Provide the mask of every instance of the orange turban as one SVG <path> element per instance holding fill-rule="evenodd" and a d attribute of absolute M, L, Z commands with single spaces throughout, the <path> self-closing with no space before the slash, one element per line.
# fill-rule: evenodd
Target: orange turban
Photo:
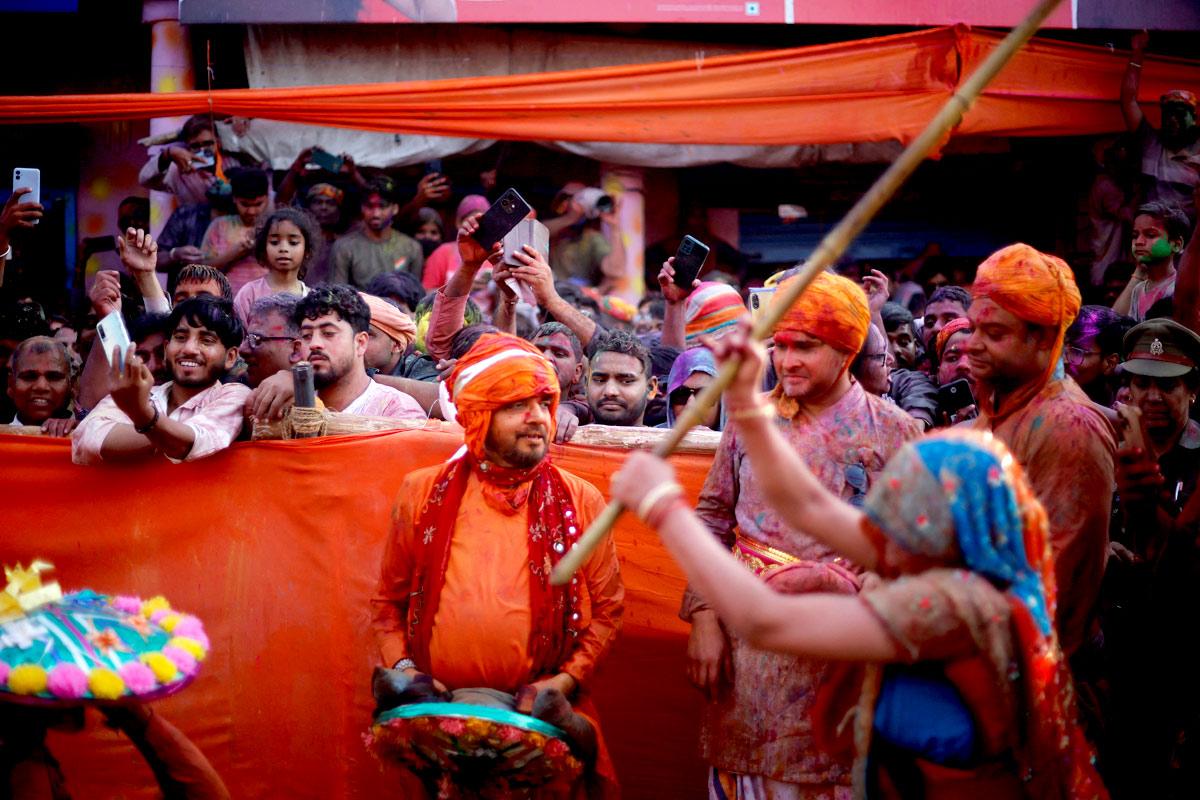
<path fill-rule="evenodd" d="M 974 299 L 988 298 L 1017 317 L 1034 325 L 1060 328 L 1063 332 L 1073 322 L 1081 306 L 1081 296 L 1070 268 L 1062 259 L 1041 252 L 1025 244 L 1016 243 L 994 253 L 980 265 L 972 291 Z"/>
<path fill-rule="evenodd" d="M 950 338 L 957 333 L 965 331 L 970 332 L 971 328 L 971 323 L 969 319 L 965 317 L 960 317 L 952 320 L 943 327 L 938 333 L 935 340 L 935 349 L 937 361 L 941 361 L 944 352 Z"/>
<path fill-rule="evenodd" d="M 493 411 L 504 406 L 527 398 L 545 396 L 552 401 L 550 436 L 552 440 L 560 389 L 554 366 L 530 343 L 509 333 L 483 334 L 457 363 L 446 380 L 446 385 L 455 408 L 458 423 L 464 428 L 466 445 L 472 454 L 481 461 L 485 458 L 485 445 Z"/>
<path fill-rule="evenodd" d="M 1029 324 L 1058 329 L 1047 372 L 1041 381 L 1006 398 L 1004 410 L 993 407 L 991 391 L 982 391 L 981 406 L 993 424 L 1024 405 L 1049 382 L 1058 366 L 1066 330 L 1077 316 L 1081 306 L 1081 296 L 1070 268 L 1062 259 L 1039 251 L 1029 245 L 1017 243 L 995 252 L 980 265 L 972 291 L 974 299 L 989 299 L 1005 310 Z"/>
<path fill-rule="evenodd" d="M 828 272 L 821 272 L 785 313 L 776 327 L 776 331 L 797 331 L 811 336 L 848 355 L 858 354 L 865 342 L 870 324 L 870 314 L 866 294 L 859 285 L 844 277 Z M 781 296 L 799 277 L 793 276 L 780 283 L 772 299 L 773 303 L 779 302 Z"/>
<path fill-rule="evenodd" d="M 391 338 L 405 350 L 416 338 L 417 330 L 415 322 L 406 314 L 384 299 L 360 292 L 360 296 L 366 303 L 370 311 L 370 324 L 386 335 Z"/>

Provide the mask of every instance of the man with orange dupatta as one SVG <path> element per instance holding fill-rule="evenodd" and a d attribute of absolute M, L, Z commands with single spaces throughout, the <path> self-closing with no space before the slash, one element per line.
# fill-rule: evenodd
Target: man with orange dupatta
<path fill-rule="evenodd" d="M 825 800 L 850 796 L 850 764 L 818 751 L 809 714 L 818 688 L 830 668 L 827 662 L 762 651 L 731 634 L 699 594 L 688 590 L 680 616 L 693 624 L 689 642 L 690 678 L 708 697 L 701 729 L 702 754 L 710 765 L 709 796 L 718 800 L 769 798 L 773 800 Z M 896 406 L 863 390 L 849 373 L 850 363 L 861 349 L 871 323 L 867 297 L 856 283 L 831 273 L 822 273 L 788 310 L 774 332 L 773 362 L 779 382 L 764 410 L 824 487 L 843 499 L 860 505 L 885 463 L 907 441 L 921 435 L 921 424 Z M 790 526 L 768 505 L 752 473 L 736 423 L 725 429 L 697 508 L 699 518 L 744 565 L 777 591 L 792 593 L 824 591 L 854 594 L 860 589 L 860 568 L 832 549 Z M 761 411 L 757 407 L 735 412 L 732 420 Z M 780 567 L 796 565 L 780 574 Z"/>
<path fill-rule="evenodd" d="M 374 624 L 384 665 L 399 685 L 431 686 L 435 695 L 462 689 L 484 688 L 526 697 L 536 690 L 532 714 L 566 731 L 576 754 L 589 766 L 575 795 L 608 796 L 616 793 L 615 776 L 586 690 L 597 663 L 611 646 L 621 623 L 624 590 L 612 539 L 596 550 L 569 585 L 557 589 L 548 582 L 553 566 L 603 509 L 604 499 L 592 485 L 552 464 L 548 456 L 560 393 L 554 366 L 530 343 L 508 334 L 484 334 L 459 362 L 446 380 L 458 420 L 465 430 L 465 448 L 446 464 L 414 471 L 402 482 L 374 606 Z"/>
<path fill-rule="evenodd" d="M 996 252 L 980 265 L 973 289 L 974 301 L 968 313 L 973 330 L 966 347 L 981 414 L 974 426 L 994 432 L 1021 464 L 1048 516 L 1059 596 L 1056 624 L 1064 654 L 1081 656 L 1072 663 L 1078 681 L 1086 657 L 1095 627 L 1094 613 L 1109 550 L 1109 522 L 1114 482 L 1115 435 L 1109 423 L 1074 381 L 1065 374 L 1061 358 L 1065 332 L 1080 310 L 1081 297 L 1067 263 L 1024 244 L 1013 244 Z"/>

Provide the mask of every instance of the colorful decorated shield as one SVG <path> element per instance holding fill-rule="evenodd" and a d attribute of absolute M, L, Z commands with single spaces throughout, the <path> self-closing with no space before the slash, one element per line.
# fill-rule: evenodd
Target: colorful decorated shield
<path fill-rule="evenodd" d="M 540 795 L 567 794 L 582 772 L 582 762 L 573 755 L 560 729 L 541 720 L 509 710 L 463 703 L 435 703 L 400 706 L 382 713 L 375 720 L 368 742 L 376 756 L 397 760 L 428 781 L 445 786 L 451 783 L 463 792 L 485 798 L 521 797 L 536 788 Z"/>
<path fill-rule="evenodd" d="M 210 646 L 199 619 L 172 610 L 164 598 L 158 597 L 146 601 L 130 596 L 106 596 L 84 589 L 28 608 L 13 608 L 0 618 L 0 700 L 60 706 L 87 703 L 114 703 L 151 700 L 170 695 L 187 685 L 194 677 Z"/>

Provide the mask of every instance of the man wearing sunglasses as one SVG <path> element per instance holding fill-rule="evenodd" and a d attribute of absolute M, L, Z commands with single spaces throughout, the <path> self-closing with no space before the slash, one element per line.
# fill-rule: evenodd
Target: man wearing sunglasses
<path fill-rule="evenodd" d="M 211 115 L 193 115 L 185 122 L 177 141 L 166 146 L 150 157 L 139 173 L 139 182 L 144 188 L 175 194 L 180 205 L 191 205 L 205 202 L 207 189 L 218 180 L 218 174 L 233 167 L 242 166 L 239 160 L 222 152 Z"/>

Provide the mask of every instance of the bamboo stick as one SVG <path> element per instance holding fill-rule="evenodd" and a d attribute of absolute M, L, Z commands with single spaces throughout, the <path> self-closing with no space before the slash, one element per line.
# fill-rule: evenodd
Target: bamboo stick
<path fill-rule="evenodd" d="M 768 336 L 784 313 L 802 294 L 817 275 L 836 262 L 856 237 L 937 145 L 950 133 L 983 90 L 1032 36 L 1062 0 L 1041 0 L 1027 17 L 1008 34 L 977 70 L 961 84 L 917 138 L 910 144 L 840 222 L 826 235 L 785 292 L 776 296 L 754 325 L 752 335 L 760 340 Z M 719 371 L 716 380 L 702 391 L 679 419 L 671 435 L 653 449 L 656 456 L 667 457 L 683 437 L 719 399 L 724 390 L 732 383 L 740 365 L 737 360 L 726 363 Z M 552 585 L 564 585 L 609 532 L 625 508 L 617 501 L 612 501 L 555 567 L 551 576 Z"/>

